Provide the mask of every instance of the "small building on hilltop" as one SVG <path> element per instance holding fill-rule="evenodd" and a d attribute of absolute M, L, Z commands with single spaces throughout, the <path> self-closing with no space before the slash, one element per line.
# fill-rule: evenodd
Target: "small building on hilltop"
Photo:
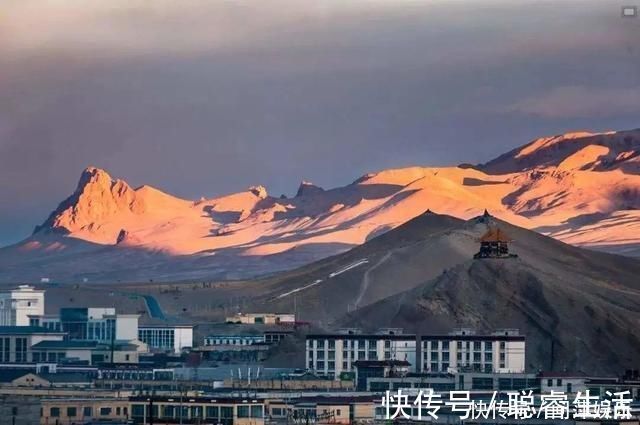
<path fill-rule="evenodd" d="M 474 258 L 507 258 L 514 257 L 517 256 L 509 253 L 509 244 L 512 240 L 503 230 L 498 227 L 491 227 L 480 239 L 480 251 L 474 255 Z"/>

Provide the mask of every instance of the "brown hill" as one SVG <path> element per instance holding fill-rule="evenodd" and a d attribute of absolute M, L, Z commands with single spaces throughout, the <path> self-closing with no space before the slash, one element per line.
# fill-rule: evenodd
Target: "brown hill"
<path fill-rule="evenodd" d="M 619 372 L 640 363 L 640 280 L 640 260 L 580 249 L 491 217 L 479 217 L 465 222 L 448 216 L 427 213 L 347 253 L 267 281 L 253 308 L 283 311 L 296 309 L 301 319 L 315 321 L 330 330 L 343 326 L 358 326 L 368 329 L 391 326 L 418 333 L 446 333 L 457 327 L 472 327 L 481 332 L 510 327 L 519 328 L 528 338 L 527 358 L 529 369 L 581 370 L 585 372 Z M 479 248 L 479 239 L 488 229 L 498 227 L 513 239 L 510 248 L 517 258 L 489 259 L 472 259 Z M 337 275 L 330 276 L 364 260 L 368 260 Z"/>

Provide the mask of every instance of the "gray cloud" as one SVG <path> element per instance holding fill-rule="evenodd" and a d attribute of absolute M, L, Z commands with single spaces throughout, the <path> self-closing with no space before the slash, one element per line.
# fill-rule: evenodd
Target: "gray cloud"
<path fill-rule="evenodd" d="M 640 110 L 640 87 L 616 88 L 604 88 L 577 86 L 555 88 L 545 93 L 521 100 L 507 109 L 507 111 L 535 115 L 546 118 L 566 118 L 599 116 L 604 117 L 610 117 L 639 114 Z"/>

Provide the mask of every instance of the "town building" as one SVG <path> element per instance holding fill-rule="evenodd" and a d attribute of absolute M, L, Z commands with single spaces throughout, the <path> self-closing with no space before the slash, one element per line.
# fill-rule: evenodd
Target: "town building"
<path fill-rule="evenodd" d="M 64 333 L 41 327 L 31 326 L 0 326 L 0 363 L 28 363 L 33 362 L 33 354 L 32 347 L 40 342 L 49 341 L 62 341 L 64 338 Z"/>
<path fill-rule="evenodd" d="M 491 373 L 520 373 L 525 371 L 525 336 L 519 334 L 519 331 L 514 329 L 498 331 L 488 335 L 476 335 L 472 330 L 462 329 L 446 335 L 423 335 L 420 339 L 422 372 L 454 372 L 471 371 Z"/>
<path fill-rule="evenodd" d="M 355 373 L 355 362 L 365 360 L 399 360 L 408 362 L 410 371 L 416 371 L 416 335 L 404 334 L 394 330 L 388 330 L 375 334 L 361 334 L 356 330 L 347 330 L 339 333 L 329 334 L 309 334 L 306 338 L 306 362 L 307 368 L 317 374 L 337 378 L 343 373 Z"/>
<path fill-rule="evenodd" d="M 407 375 L 409 371 L 410 363 L 403 360 L 358 360 L 353 364 L 356 370 L 355 375 L 356 388 L 361 391 L 367 390 L 367 382 L 369 378 L 390 378 L 403 377 Z"/>
<path fill-rule="evenodd" d="M 138 363 L 139 359 L 139 353 L 147 351 L 146 345 L 125 341 L 113 341 L 109 343 L 100 343 L 96 341 L 68 340 L 60 341 L 42 341 L 36 344 L 31 347 L 33 362 L 54 363 L 80 363 L 90 365 L 95 365 L 105 363 L 116 363 L 120 364 L 129 363 Z"/>
<path fill-rule="evenodd" d="M 539 374 L 541 390 L 542 393 L 550 393 L 551 391 L 562 392 L 569 394 L 576 394 L 578 391 L 583 392 L 587 389 L 586 382 L 588 378 L 584 374 L 568 372 L 542 372 Z"/>
<path fill-rule="evenodd" d="M 243 324 L 289 324 L 293 325 L 296 321 L 295 314 L 260 313 L 237 313 L 226 318 L 226 323 Z"/>
<path fill-rule="evenodd" d="M 163 324 L 161 325 L 142 325 L 138 326 L 137 338 L 141 341 L 148 345 L 150 351 L 155 352 L 172 352 L 178 354 L 184 349 L 193 347 L 193 325 L 175 325 Z"/>
<path fill-rule="evenodd" d="M 40 315 L 44 314 L 45 295 L 45 290 L 38 290 L 31 286 L 27 285 L 20 285 L 18 288 L 0 292 L 0 326 L 27 326 L 30 324 L 29 315 Z"/>
<path fill-rule="evenodd" d="M 151 423 L 151 416 L 156 423 L 168 424 L 191 423 L 234 425 L 263 425 L 265 421 L 265 402 L 251 397 L 189 397 L 141 396 L 139 397 L 130 397 L 130 418 L 136 423 Z"/>
<path fill-rule="evenodd" d="M 451 374 L 445 373 L 411 374 L 403 375 L 392 374 L 380 377 L 370 376 L 366 378 L 366 391 L 377 392 L 392 391 L 400 389 L 415 389 L 417 390 L 430 388 L 435 392 L 446 392 L 456 390 L 456 383 L 455 376 Z"/>
<path fill-rule="evenodd" d="M 58 315 L 31 315 L 29 323 L 33 326 L 42 326 L 53 330 L 65 332 L 67 339 L 93 341 L 105 343 L 115 340 L 126 341 L 136 340 L 138 336 L 138 314 L 116 314 L 115 308 L 62 308 Z"/>
<path fill-rule="evenodd" d="M 224 346 L 228 345 L 239 346 L 244 346 L 265 343 L 265 337 L 262 335 L 214 335 L 212 336 L 205 337 L 204 342 L 204 346 Z"/>
<path fill-rule="evenodd" d="M 282 330 L 270 330 L 268 331 L 264 331 L 263 336 L 264 334 L 264 342 L 268 344 L 276 344 L 288 337 L 294 333 L 292 331 Z"/>
<path fill-rule="evenodd" d="M 20 395 L 0 395 L 0 423 L 4 424 L 19 425 L 32 425 L 40 423 L 41 400 L 37 397 Z"/>
<path fill-rule="evenodd" d="M 41 403 L 42 414 L 38 422 L 32 422 L 31 425 L 39 423 L 42 425 L 67 424 L 87 424 L 96 423 L 123 424 L 130 419 L 130 401 L 126 398 L 110 398 L 104 397 L 88 398 L 42 398 Z"/>
<path fill-rule="evenodd" d="M 638 402 L 640 402 L 640 374 L 638 370 L 630 370 L 620 377 L 597 377 L 599 378 L 593 377 L 585 379 L 585 384 L 591 395 L 603 397 L 607 396 L 606 391 L 613 393 L 623 391 L 629 391 L 632 398 Z"/>
<path fill-rule="evenodd" d="M 343 393 L 325 393 L 321 395 L 306 395 L 289 401 L 281 400 L 269 400 L 267 404 L 269 418 L 271 423 L 338 424 L 373 423 L 374 414 L 376 406 L 380 404 L 379 397 L 370 394 L 364 395 L 347 394 Z"/>

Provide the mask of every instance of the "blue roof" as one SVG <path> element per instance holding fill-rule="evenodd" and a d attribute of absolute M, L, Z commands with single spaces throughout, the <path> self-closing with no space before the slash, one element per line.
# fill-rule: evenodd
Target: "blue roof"
<path fill-rule="evenodd" d="M 80 348 L 95 348 L 99 344 L 95 341 L 82 341 L 66 340 L 61 341 L 41 341 L 31 347 L 34 349 L 57 349 Z"/>
<path fill-rule="evenodd" d="M 0 334 L 7 335 L 16 335 L 39 334 L 62 334 L 63 332 L 52 330 L 44 327 L 36 326 L 0 326 Z"/>

